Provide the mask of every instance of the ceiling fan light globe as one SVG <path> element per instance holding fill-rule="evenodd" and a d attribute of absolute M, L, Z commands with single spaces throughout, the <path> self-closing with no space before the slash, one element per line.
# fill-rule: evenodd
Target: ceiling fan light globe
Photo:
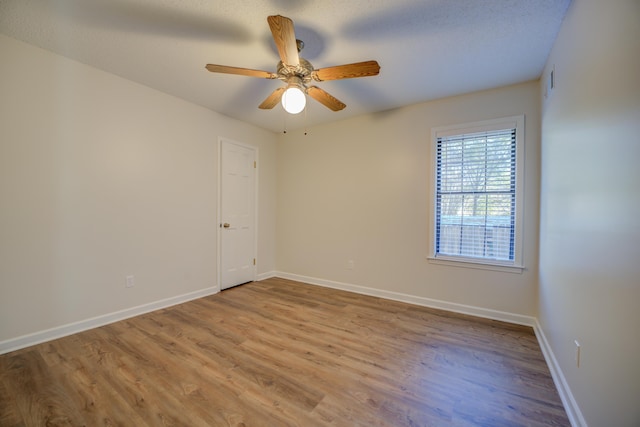
<path fill-rule="evenodd" d="M 304 93 L 300 88 L 296 87 L 288 87 L 282 96 L 281 101 L 282 106 L 288 113 L 293 114 L 297 114 L 301 112 L 305 108 L 306 104 L 306 97 Z"/>

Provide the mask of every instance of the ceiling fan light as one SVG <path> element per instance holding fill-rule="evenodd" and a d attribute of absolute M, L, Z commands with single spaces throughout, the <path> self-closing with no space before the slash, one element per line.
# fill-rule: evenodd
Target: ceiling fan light
<path fill-rule="evenodd" d="M 281 102 L 283 107 L 288 113 L 293 114 L 297 114 L 301 112 L 305 108 L 306 104 L 306 97 L 302 89 L 295 85 L 290 85 L 285 91 L 281 98 Z"/>

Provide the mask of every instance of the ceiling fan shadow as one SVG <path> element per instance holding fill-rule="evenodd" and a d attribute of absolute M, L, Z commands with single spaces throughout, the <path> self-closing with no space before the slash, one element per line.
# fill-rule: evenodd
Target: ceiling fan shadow
<path fill-rule="evenodd" d="M 241 117 L 242 114 L 252 110 L 259 111 L 258 106 L 262 100 L 277 88 L 283 85 L 279 80 L 255 79 L 242 79 L 240 89 L 233 92 L 232 99 L 225 103 L 225 106 L 221 113 L 234 117 Z M 236 77 L 229 77 L 235 79 Z"/>
<path fill-rule="evenodd" d="M 353 109 L 360 106 L 375 105 L 385 105 L 392 103 L 392 99 L 380 89 L 381 85 L 377 82 L 366 79 L 351 79 L 347 80 L 339 80 L 332 83 L 331 87 L 328 85 L 323 86 L 323 88 L 333 93 L 335 87 L 336 94 L 340 94 L 339 98 L 344 96 L 344 99 L 340 99 Z"/>
<path fill-rule="evenodd" d="M 100 0 L 89 2 L 82 0 L 63 0 L 55 3 L 52 11 L 57 14 L 63 19 L 70 20 L 75 24 L 120 31 L 124 32 L 193 39 L 208 41 L 216 40 L 228 42 L 241 43 L 252 40 L 251 33 L 241 25 L 217 18 L 214 16 L 188 11 L 183 8 L 170 8 L 149 4 L 132 3 L 121 0 Z"/>
<path fill-rule="evenodd" d="M 291 11 L 302 8 L 307 5 L 312 3 L 312 0 L 270 0 L 274 7 L 282 10 Z"/>
<path fill-rule="evenodd" d="M 409 37 L 419 34 L 432 33 L 439 34 L 445 31 L 463 26 L 468 19 L 473 19 L 474 13 L 469 7 L 469 2 L 464 3 L 464 13 L 459 13 L 462 3 L 454 1 L 437 0 L 430 2 L 420 2 L 402 7 L 403 6 L 394 5 L 385 10 L 372 15 L 365 15 L 361 18 L 351 22 L 342 28 L 341 34 L 347 38 L 355 40 L 385 40 Z"/>

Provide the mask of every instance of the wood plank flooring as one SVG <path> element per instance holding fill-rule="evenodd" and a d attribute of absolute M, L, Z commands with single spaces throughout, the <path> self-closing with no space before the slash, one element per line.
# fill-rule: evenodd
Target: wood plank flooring
<path fill-rule="evenodd" d="M 570 426 L 532 328 L 477 318 L 280 279 L 270 279 L 233 288 L 214 295 L 0 356 L 0 426 L 456 426 Z"/>

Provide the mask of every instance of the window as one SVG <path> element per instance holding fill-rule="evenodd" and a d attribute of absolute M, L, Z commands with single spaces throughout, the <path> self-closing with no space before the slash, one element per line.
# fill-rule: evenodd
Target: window
<path fill-rule="evenodd" d="M 434 166 L 432 233 L 432 259 L 446 261 L 459 261 L 468 263 L 522 268 L 522 185 L 524 133 L 524 116 L 513 117 L 458 126 L 434 129 L 432 137 Z"/>

